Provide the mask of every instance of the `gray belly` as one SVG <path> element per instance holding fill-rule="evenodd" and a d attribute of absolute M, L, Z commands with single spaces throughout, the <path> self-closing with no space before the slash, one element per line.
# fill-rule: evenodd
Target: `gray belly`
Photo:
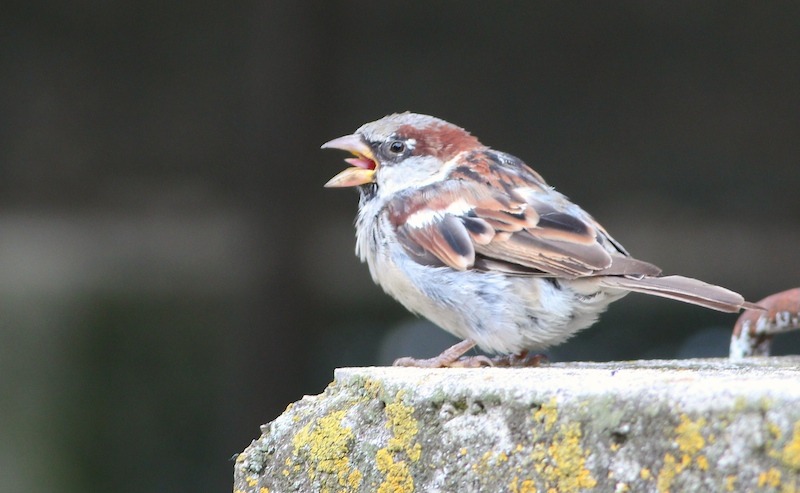
<path fill-rule="evenodd" d="M 591 280 L 557 280 L 534 277 L 507 276 L 503 274 L 471 271 L 457 271 L 448 267 L 431 267 L 418 264 L 401 254 L 393 263 L 370 262 L 373 276 L 382 287 L 411 311 L 424 316 L 445 330 L 463 339 L 472 339 L 484 350 L 496 353 L 517 353 L 523 350 L 541 350 L 564 341 L 578 331 L 591 325 L 610 303 L 624 295 L 624 291 L 597 288 Z"/>

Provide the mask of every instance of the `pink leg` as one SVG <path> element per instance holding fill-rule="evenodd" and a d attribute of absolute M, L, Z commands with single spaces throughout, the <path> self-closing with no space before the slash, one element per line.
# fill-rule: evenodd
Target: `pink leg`
<path fill-rule="evenodd" d="M 468 339 L 458 343 L 447 349 L 437 356 L 429 359 L 418 359 L 409 357 L 399 358 L 394 362 L 394 366 L 433 368 L 443 368 L 447 367 L 454 368 L 475 368 L 483 366 L 493 366 L 492 362 L 488 357 L 480 355 L 467 357 L 463 357 L 464 354 L 475 346 L 475 342 Z"/>

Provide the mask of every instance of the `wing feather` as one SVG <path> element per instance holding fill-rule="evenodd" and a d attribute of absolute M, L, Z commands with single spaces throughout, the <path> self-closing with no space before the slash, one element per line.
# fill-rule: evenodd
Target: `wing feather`
<path fill-rule="evenodd" d="M 696 279 L 674 275 L 662 277 L 648 277 L 640 279 L 633 279 L 615 276 L 603 278 L 602 284 L 606 286 L 620 288 L 681 301 L 720 311 L 733 313 L 738 312 L 743 308 L 751 308 L 755 306 L 747 303 L 741 295 L 725 288 L 700 281 Z"/>
<path fill-rule="evenodd" d="M 416 226 L 406 224 L 398 229 L 398 236 L 407 250 L 414 252 L 414 257 L 421 257 L 418 247 L 421 247 L 424 251 L 429 252 L 448 266 L 462 271 L 472 267 L 475 259 L 475 252 L 470 234 L 462 222 L 454 216 L 447 214 L 436 220 Z"/>
<path fill-rule="evenodd" d="M 456 167 L 451 173 L 448 180 L 402 194 L 388 204 L 391 222 L 397 230 L 398 236 L 412 258 L 427 265 L 434 265 L 433 259 L 458 270 L 475 269 L 485 271 L 495 270 L 517 274 L 560 276 L 570 278 L 598 275 L 619 275 L 642 276 L 659 274 L 660 270 L 651 264 L 633 259 L 586 213 L 544 183 L 538 175 L 522 172 L 518 160 L 503 157 L 495 151 L 484 151 L 493 153 L 493 157 L 470 160 L 473 167 L 488 166 L 488 170 L 478 170 L 464 166 Z M 476 171 L 482 176 L 491 176 L 490 180 L 476 181 Z"/>

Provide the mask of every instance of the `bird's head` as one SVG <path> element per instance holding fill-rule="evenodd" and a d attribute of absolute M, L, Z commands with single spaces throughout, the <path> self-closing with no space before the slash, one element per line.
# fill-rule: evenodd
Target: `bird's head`
<path fill-rule="evenodd" d="M 353 166 L 339 173 L 326 183 L 325 187 L 348 187 L 374 184 L 383 195 L 410 188 L 418 188 L 443 179 L 454 163 L 454 158 L 463 153 L 483 147 L 477 139 L 464 129 L 432 116 L 405 112 L 391 115 L 362 126 L 353 134 L 338 138 L 323 144 L 322 148 L 333 148 L 348 151 L 355 156 L 344 160 Z"/>

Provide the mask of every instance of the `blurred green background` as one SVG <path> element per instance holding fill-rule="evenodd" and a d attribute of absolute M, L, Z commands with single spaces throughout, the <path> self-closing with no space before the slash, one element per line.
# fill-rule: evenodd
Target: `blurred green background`
<path fill-rule="evenodd" d="M 435 354 L 450 342 L 444 333 L 416 320 L 376 288 L 352 252 L 356 194 L 321 186 L 344 166 L 341 153 L 319 151 L 320 144 L 391 112 L 409 110 L 437 115 L 473 131 L 486 144 L 519 156 L 592 214 L 635 255 L 664 269 L 732 287 L 752 301 L 799 284 L 797 252 L 800 236 L 800 5 L 796 2 L 438 2 L 432 3 L 347 1 L 165 2 L 117 0 L 58 2 L 6 0 L 0 14 L 0 492 L 168 492 L 229 491 L 234 456 L 291 401 L 322 391 L 336 366 L 382 364 L 397 356 Z M 556 361 L 724 355 L 734 316 L 632 294 L 614 305 L 598 325 L 548 354 Z M 789 338 L 777 350 L 788 352 L 796 342 Z"/>

